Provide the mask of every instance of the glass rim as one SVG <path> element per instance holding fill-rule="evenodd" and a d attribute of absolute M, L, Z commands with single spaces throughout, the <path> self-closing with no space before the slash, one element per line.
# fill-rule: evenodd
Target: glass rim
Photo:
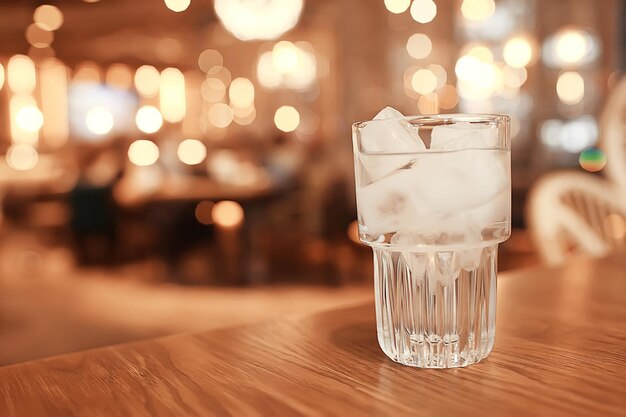
<path fill-rule="evenodd" d="M 370 123 L 384 122 L 402 119 L 407 120 L 410 124 L 425 125 L 429 125 L 452 124 L 458 122 L 491 123 L 511 123 L 511 117 L 504 114 L 478 113 L 447 113 L 445 114 L 429 114 L 402 116 L 391 118 L 365 120 L 356 122 L 351 125 L 355 129 L 361 129 Z"/>

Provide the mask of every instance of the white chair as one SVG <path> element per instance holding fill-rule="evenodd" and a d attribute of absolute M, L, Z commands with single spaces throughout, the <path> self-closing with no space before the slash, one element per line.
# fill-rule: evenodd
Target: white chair
<path fill-rule="evenodd" d="M 601 137 L 600 146 L 607 155 L 607 163 L 604 169 L 607 178 L 619 185 L 626 191 L 626 77 L 623 77 L 617 84 L 608 98 L 599 121 Z"/>
<path fill-rule="evenodd" d="M 527 206 L 527 217 L 529 229 L 541 256 L 546 263 L 554 265 L 564 262 L 567 257 L 573 254 L 584 254 L 592 256 L 602 256 L 612 251 L 626 246 L 626 196 L 621 185 L 580 172 L 563 171 L 546 175 L 535 184 L 530 193 Z"/>

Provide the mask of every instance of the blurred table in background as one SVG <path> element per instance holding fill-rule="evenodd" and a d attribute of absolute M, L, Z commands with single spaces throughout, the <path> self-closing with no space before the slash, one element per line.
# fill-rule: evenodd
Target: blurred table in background
<path fill-rule="evenodd" d="M 400 366 L 387 359 L 377 345 L 372 304 L 236 328 L 168 337 L 63 356 L 0 369 L 0 387 L 4 400 L 0 404 L 1 416 L 64 416 L 91 415 L 123 416 L 182 415 L 244 415 L 256 412 L 267 415 L 488 415 L 557 415 L 622 415 L 626 405 L 626 387 L 622 381 L 626 370 L 626 275 L 626 262 L 620 254 L 600 260 L 579 259 L 562 268 L 538 268 L 500 275 L 498 282 L 498 317 L 496 345 L 492 354 L 483 362 L 465 369 L 441 370 L 421 370 Z"/>

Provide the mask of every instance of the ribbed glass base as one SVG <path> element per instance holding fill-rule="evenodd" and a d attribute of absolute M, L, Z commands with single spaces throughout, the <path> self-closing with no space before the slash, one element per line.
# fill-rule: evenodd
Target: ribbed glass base
<path fill-rule="evenodd" d="M 374 248 L 376 310 L 378 341 L 385 354 L 393 360 L 405 365 L 424 368 L 447 368 L 462 367 L 478 362 L 487 356 L 493 348 L 495 333 L 497 252 L 497 243 L 486 247 L 473 248 L 461 251 L 413 252 Z"/>

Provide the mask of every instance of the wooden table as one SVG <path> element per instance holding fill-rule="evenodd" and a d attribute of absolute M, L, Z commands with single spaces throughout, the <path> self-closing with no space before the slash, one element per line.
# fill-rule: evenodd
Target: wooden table
<path fill-rule="evenodd" d="M 626 415 L 626 261 L 617 256 L 602 260 L 577 260 L 562 268 L 521 271 L 499 277 L 497 342 L 493 353 L 482 363 L 459 370 L 422 370 L 400 366 L 387 359 L 377 346 L 372 304 L 308 316 L 289 318 L 257 325 L 169 337 L 94 350 L 0 368 L 0 416 L 107 416 L 218 416 L 364 415 L 485 416 L 500 415 L 551 416 L 568 415 L 593 416 Z"/>

